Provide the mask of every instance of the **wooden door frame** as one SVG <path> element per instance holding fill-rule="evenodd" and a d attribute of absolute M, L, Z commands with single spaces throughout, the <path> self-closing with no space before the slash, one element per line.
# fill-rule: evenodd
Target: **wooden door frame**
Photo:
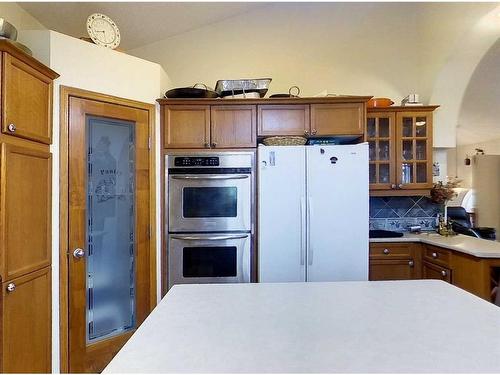
<path fill-rule="evenodd" d="M 155 142 L 155 105 L 85 90 L 61 85 L 60 91 L 60 163 L 59 182 L 60 190 L 59 201 L 60 205 L 59 214 L 59 225 L 60 229 L 59 240 L 59 307 L 60 373 L 69 373 L 69 323 L 68 319 L 69 311 L 69 291 L 68 287 L 69 279 L 68 249 L 69 217 L 69 111 L 70 98 L 73 97 L 129 107 L 148 111 L 149 135 L 151 139 L 151 144 L 149 165 L 150 171 L 150 202 L 149 221 L 151 230 L 149 247 L 150 257 L 150 304 L 151 311 L 156 305 L 157 295 L 156 278 L 156 197 Z"/>

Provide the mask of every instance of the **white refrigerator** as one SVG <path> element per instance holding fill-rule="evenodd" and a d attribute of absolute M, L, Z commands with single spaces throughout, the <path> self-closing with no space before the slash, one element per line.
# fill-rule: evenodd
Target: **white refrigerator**
<path fill-rule="evenodd" d="M 368 280 L 369 185 L 368 176 L 368 145 L 364 143 L 355 145 L 297 146 L 258 146 L 258 282 L 328 281 Z"/>

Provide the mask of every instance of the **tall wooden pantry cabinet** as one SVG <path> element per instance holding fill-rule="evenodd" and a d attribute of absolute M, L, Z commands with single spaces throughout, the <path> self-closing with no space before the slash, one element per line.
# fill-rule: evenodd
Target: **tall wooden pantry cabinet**
<path fill-rule="evenodd" d="M 51 209 L 52 159 L 49 147 L 52 141 L 52 101 L 53 81 L 59 75 L 5 40 L 0 40 L 1 83 L 0 168 L 0 274 L 1 282 L 0 335 L 0 373 L 51 373 Z"/>

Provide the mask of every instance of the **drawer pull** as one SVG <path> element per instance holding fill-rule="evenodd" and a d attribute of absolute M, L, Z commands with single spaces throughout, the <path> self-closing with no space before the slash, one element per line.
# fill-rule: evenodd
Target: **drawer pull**
<path fill-rule="evenodd" d="M 438 258 L 438 253 L 434 252 L 433 251 L 432 256 L 435 260 L 436 259 Z"/>
<path fill-rule="evenodd" d="M 15 291 L 16 287 L 17 286 L 13 283 L 9 283 L 6 288 L 7 292 L 11 293 Z"/>
<path fill-rule="evenodd" d="M 390 250 L 386 248 L 383 250 L 383 252 L 386 256 L 387 255 L 390 253 Z"/>
<path fill-rule="evenodd" d="M 411 259 L 408 263 L 408 264 L 410 267 L 414 267 L 414 261 L 412 260 Z"/>
<path fill-rule="evenodd" d="M 447 276 L 447 272 L 444 270 L 442 270 L 441 273 L 442 276 L 445 277 Z"/>
<path fill-rule="evenodd" d="M 8 126 L 8 131 L 12 133 L 14 133 L 16 131 L 16 127 L 15 124 L 11 123 Z"/>

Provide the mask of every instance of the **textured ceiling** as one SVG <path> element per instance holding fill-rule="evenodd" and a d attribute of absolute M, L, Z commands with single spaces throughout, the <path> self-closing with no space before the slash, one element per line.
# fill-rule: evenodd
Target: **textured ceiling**
<path fill-rule="evenodd" d="M 98 12 L 106 14 L 117 23 L 120 29 L 121 37 L 120 49 L 127 50 L 132 49 L 181 33 L 207 25 L 248 11 L 264 5 L 256 3 L 227 3 L 163 2 L 151 3 L 130 2 L 126 3 L 111 2 L 20 2 L 18 4 L 32 15 L 47 28 L 53 30 L 76 37 L 88 36 L 85 25 L 88 15 Z"/>

